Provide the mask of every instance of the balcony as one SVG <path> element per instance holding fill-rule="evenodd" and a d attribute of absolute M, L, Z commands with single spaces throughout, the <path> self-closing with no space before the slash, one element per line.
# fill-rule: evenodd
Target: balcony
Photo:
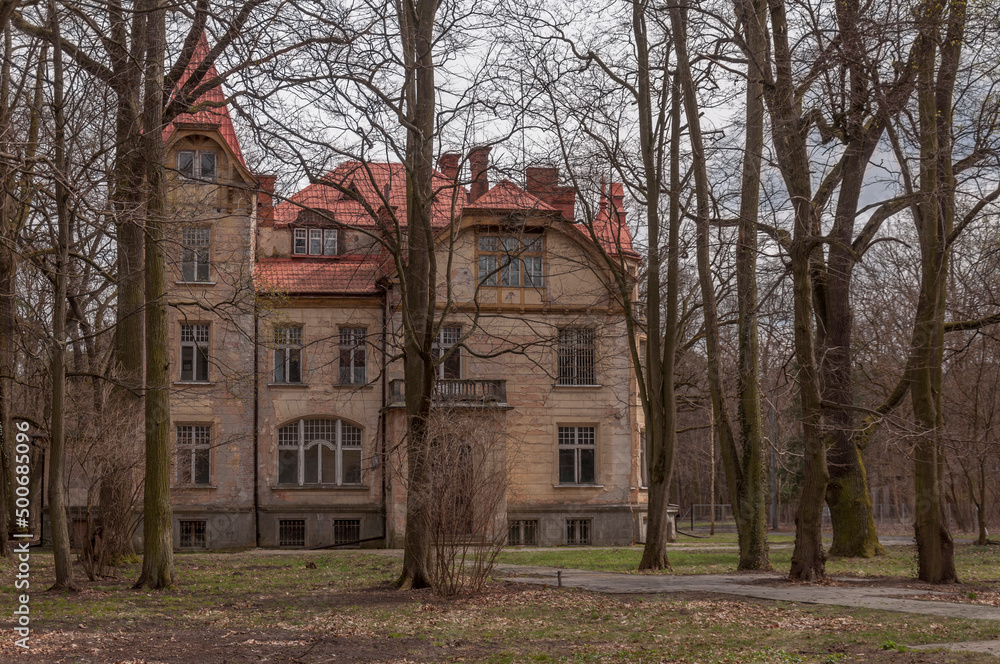
<path fill-rule="evenodd" d="M 506 394 L 506 380 L 437 380 L 434 385 L 433 404 L 472 407 L 484 407 L 508 409 L 513 408 L 507 403 Z M 390 380 L 389 387 L 389 407 L 405 407 L 405 381 L 401 379 Z"/>

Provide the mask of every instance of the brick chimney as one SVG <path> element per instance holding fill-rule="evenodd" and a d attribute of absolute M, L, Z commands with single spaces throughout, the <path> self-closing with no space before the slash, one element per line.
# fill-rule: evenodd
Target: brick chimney
<path fill-rule="evenodd" d="M 257 194 L 257 223 L 260 225 L 273 225 L 274 221 L 274 213 L 273 196 L 276 179 L 276 175 L 270 174 L 256 174 L 259 184 L 259 190 Z"/>
<path fill-rule="evenodd" d="M 490 189 L 488 174 L 490 146 L 477 146 L 470 150 L 468 158 L 470 163 L 472 179 L 470 191 L 469 203 L 474 202 Z"/>
<path fill-rule="evenodd" d="M 460 154 L 453 152 L 446 152 L 440 156 L 437 166 L 437 170 L 445 176 L 449 180 L 453 182 L 457 181 L 458 174 L 459 170 Z"/>
<path fill-rule="evenodd" d="M 572 187 L 558 185 L 558 169 L 554 167 L 529 167 L 525 169 L 526 191 L 558 210 L 566 220 L 573 221 L 575 217 L 575 206 L 576 190 Z"/>

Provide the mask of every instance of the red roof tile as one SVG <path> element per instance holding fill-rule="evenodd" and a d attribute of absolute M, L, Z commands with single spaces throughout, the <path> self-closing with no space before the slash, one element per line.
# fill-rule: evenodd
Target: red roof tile
<path fill-rule="evenodd" d="M 288 199 L 275 206 L 275 226 L 279 227 L 294 222 L 304 207 L 329 211 L 335 221 L 352 226 L 373 226 L 377 223 L 373 215 L 377 216 L 387 203 L 394 211 L 401 225 L 405 225 L 406 215 L 406 173 L 402 163 L 364 163 L 348 160 L 315 183 L 309 185 Z M 446 227 L 454 215 L 451 200 L 454 188 L 452 181 L 435 172 L 433 186 L 437 195 L 432 206 L 432 225 L 436 228 Z M 462 208 L 468 196 L 465 188 L 460 187 L 458 193 L 457 208 Z M 342 190 L 354 188 L 366 204 L 364 205 Z"/>
<path fill-rule="evenodd" d="M 486 193 L 466 206 L 467 209 L 474 209 L 500 211 L 537 211 L 556 212 L 555 208 L 508 180 L 503 180 L 497 184 Z"/>
<path fill-rule="evenodd" d="M 226 97 L 219 85 L 202 94 L 191 108 L 191 112 L 179 114 L 164 130 L 163 141 L 167 144 L 179 125 L 186 124 L 215 125 L 221 134 L 223 139 L 235 155 L 240 164 L 247 168 L 226 102 Z M 178 81 L 177 89 L 181 89 L 208 54 L 209 49 L 207 40 L 203 32 L 186 69 Z M 217 77 L 218 73 L 214 65 L 209 68 L 202 81 L 206 81 Z"/>
<path fill-rule="evenodd" d="M 267 258 L 257 261 L 255 268 L 255 287 L 260 292 L 273 292 L 287 294 L 367 295 L 376 293 L 375 275 L 378 268 L 378 262 L 374 260 L 275 258 Z"/>

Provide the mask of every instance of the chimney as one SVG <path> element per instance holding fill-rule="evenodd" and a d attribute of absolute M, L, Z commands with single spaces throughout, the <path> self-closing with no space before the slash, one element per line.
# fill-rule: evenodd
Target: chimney
<path fill-rule="evenodd" d="M 259 190 L 257 194 L 257 221 L 258 225 L 273 225 L 274 221 L 274 213 L 273 196 L 276 179 L 276 175 L 270 174 L 256 174 L 259 184 Z"/>
<path fill-rule="evenodd" d="M 490 187 L 489 184 L 488 173 L 490 146 L 480 146 L 471 148 L 468 158 L 470 163 L 472 179 L 470 191 L 469 203 L 474 202 L 488 191 Z"/>
<path fill-rule="evenodd" d="M 623 184 L 612 182 L 610 186 L 611 212 L 615 215 L 618 230 L 624 225 L 625 221 L 624 196 L 624 191 Z"/>
<path fill-rule="evenodd" d="M 445 176 L 449 181 L 453 182 L 457 181 L 458 174 L 459 170 L 460 154 L 453 152 L 446 152 L 440 156 L 437 166 L 437 170 Z"/>
<path fill-rule="evenodd" d="M 554 167 L 529 167 L 525 169 L 526 191 L 559 211 L 566 220 L 573 221 L 575 214 L 575 204 L 576 190 L 572 187 L 558 185 L 558 169 Z"/>

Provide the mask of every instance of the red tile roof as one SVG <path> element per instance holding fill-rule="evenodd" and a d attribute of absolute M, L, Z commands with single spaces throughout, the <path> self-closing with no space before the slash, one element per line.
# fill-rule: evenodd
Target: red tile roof
<path fill-rule="evenodd" d="M 375 276 L 378 269 L 378 261 L 348 259 L 267 258 L 257 261 L 255 268 L 255 285 L 258 292 L 270 292 L 290 295 L 307 294 L 366 295 L 376 293 L 376 281 Z"/>
<path fill-rule="evenodd" d="M 294 222 L 304 207 L 329 211 L 335 221 L 352 226 L 375 226 L 376 219 L 387 203 L 394 211 L 401 225 L 406 225 L 406 171 L 401 163 L 364 163 L 348 160 L 315 183 L 309 185 L 288 199 L 275 206 L 275 227 L 282 227 Z M 439 173 L 434 173 L 433 186 L 437 195 L 432 206 L 432 225 L 436 228 L 446 227 L 454 216 L 451 199 L 455 189 L 453 182 Z M 459 186 L 456 209 L 461 209 L 467 199 L 467 190 Z M 365 204 L 352 197 L 345 189 L 355 189 Z"/>
<path fill-rule="evenodd" d="M 180 114 L 165 128 L 162 140 L 167 143 L 181 124 L 213 125 L 219 130 L 223 139 L 235 155 L 240 164 L 246 169 L 246 165 L 221 86 L 216 86 L 200 96 L 189 112 Z M 176 89 L 181 89 L 209 53 L 209 46 L 204 33 L 202 33 L 186 69 L 179 79 Z M 209 68 L 202 81 L 207 81 L 219 76 L 214 65 Z"/>
<path fill-rule="evenodd" d="M 508 180 L 503 180 L 497 184 L 486 193 L 466 206 L 467 209 L 472 209 L 496 211 L 535 211 L 556 212 L 555 208 Z"/>

